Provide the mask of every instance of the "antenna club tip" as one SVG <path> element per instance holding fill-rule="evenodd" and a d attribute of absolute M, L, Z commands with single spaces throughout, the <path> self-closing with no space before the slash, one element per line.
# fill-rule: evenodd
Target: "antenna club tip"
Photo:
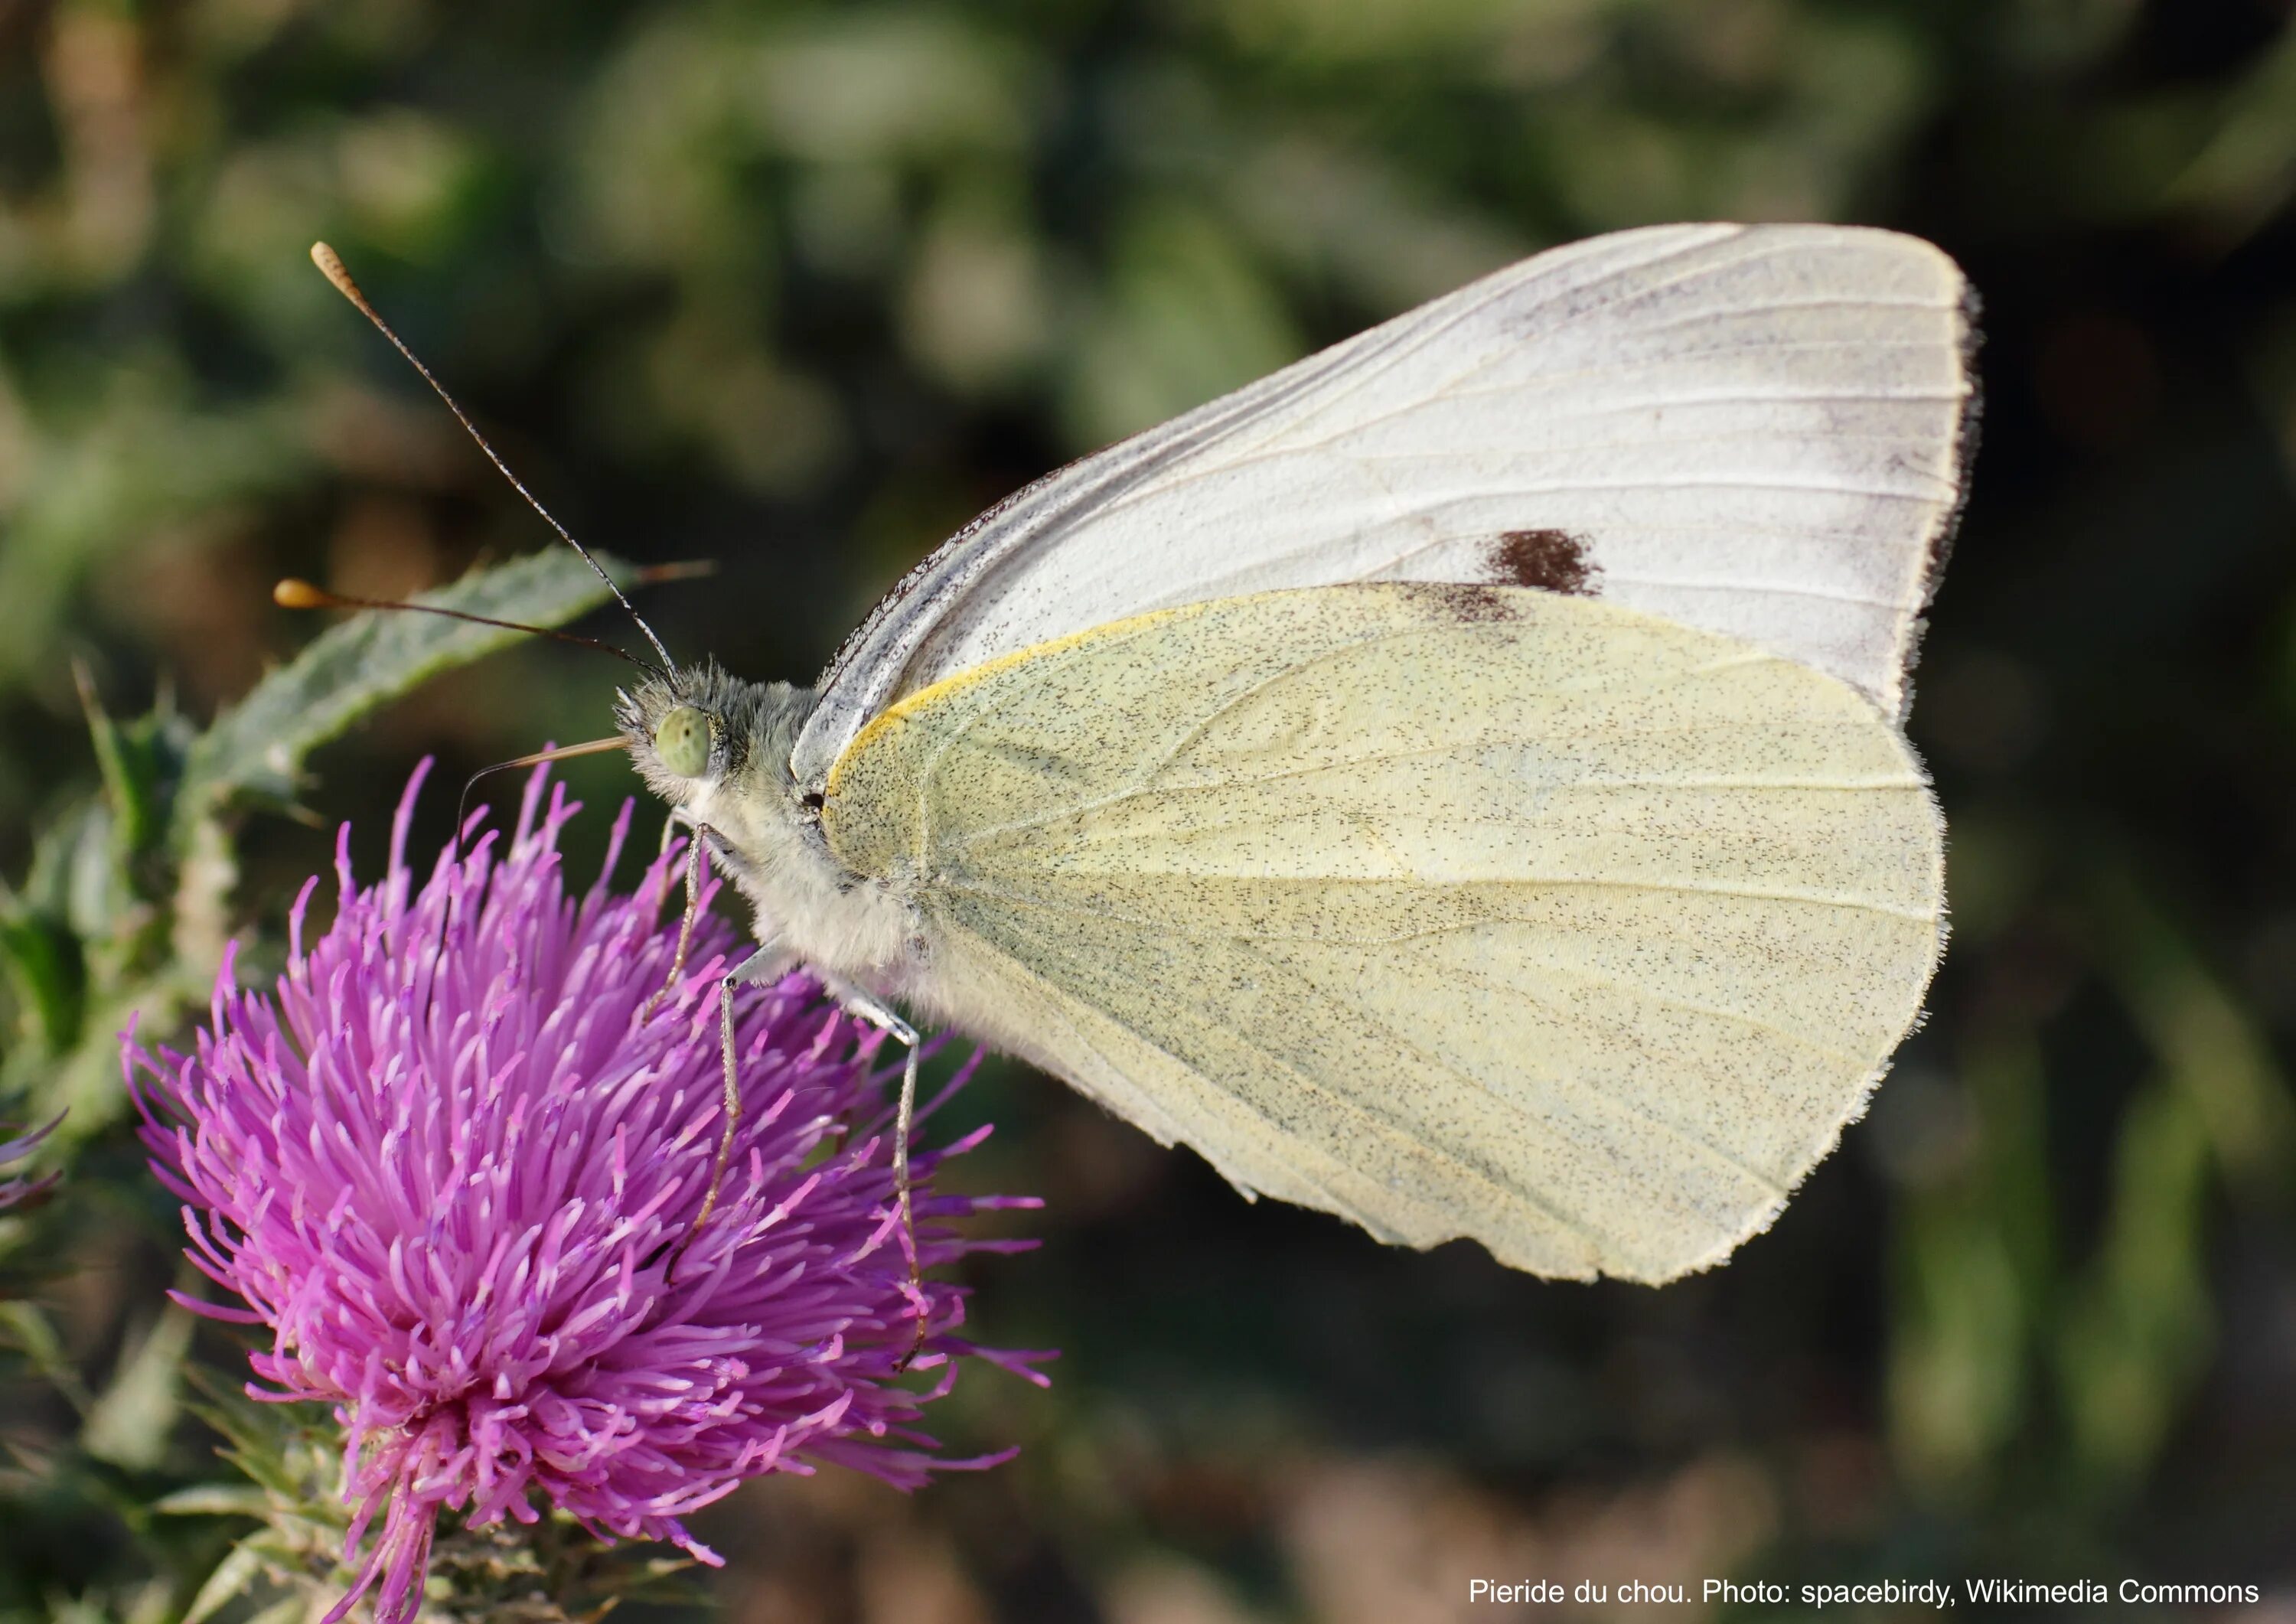
<path fill-rule="evenodd" d="M 322 241 L 312 243 L 309 252 L 312 262 L 335 288 L 354 304 L 365 310 L 365 301 L 340 258 L 330 245 Z"/>
<path fill-rule="evenodd" d="M 275 603 L 281 607 L 292 610 L 308 610 L 324 608 L 331 601 L 330 596 L 307 581 L 292 578 L 282 578 L 275 584 L 272 595 Z"/>

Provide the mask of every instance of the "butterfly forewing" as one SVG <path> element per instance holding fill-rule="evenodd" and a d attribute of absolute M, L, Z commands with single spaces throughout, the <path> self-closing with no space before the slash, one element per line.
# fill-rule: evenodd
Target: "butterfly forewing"
<path fill-rule="evenodd" d="M 814 786 L 863 726 L 893 701 L 982 661 L 1128 616 L 1237 594 L 1373 578 L 1511 584 L 1599 597 L 1749 640 L 1838 677 L 1897 715 L 1913 638 L 1958 500 L 1970 398 L 1966 288 L 1952 262 L 1929 244 L 1885 232 L 1842 227 L 1690 226 L 1616 233 L 1526 260 L 1052 476 L 990 513 L 925 562 L 873 612 L 824 677 L 822 700 L 791 757 L 798 782 Z"/>

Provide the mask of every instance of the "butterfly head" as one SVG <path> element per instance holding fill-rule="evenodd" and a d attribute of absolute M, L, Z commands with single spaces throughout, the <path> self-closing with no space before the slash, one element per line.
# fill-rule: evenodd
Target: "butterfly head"
<path fill-rule="evenodd" d="M 641 774 L 662 799 L 708 819 L 729 795 L 747 800 L 761 793 L 781 800 L 792 792 L 788 767 L 790 747 L 814 697 L 788 685 L 742 682 L 712 664 L 681 669 L 643 682 L 619 696 L 615 718 Z"/>

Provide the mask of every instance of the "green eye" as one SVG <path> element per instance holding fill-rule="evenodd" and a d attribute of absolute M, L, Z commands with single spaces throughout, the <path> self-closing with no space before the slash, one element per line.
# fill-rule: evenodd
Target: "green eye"
<path fill-rule="evenodd" d="M 652 740 L 658 758 L 668 770 L 682 777 L 700 777 L 708 768 L 711 738 L 709 718 L 695 708 L 680 705 L 668 711 L 657 725 Z"/>

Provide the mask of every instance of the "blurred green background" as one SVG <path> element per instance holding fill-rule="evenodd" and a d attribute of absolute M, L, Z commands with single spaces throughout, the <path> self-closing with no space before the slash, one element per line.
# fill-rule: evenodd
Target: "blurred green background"
<path fill-rule="evenodd" d="M 803 681 L 897 573 L 976 511 L 1044 470 L 1543 245 L 1648 220 L 1866 220 L 1928 234 L 1959 257 L 1986 298 L 1985 431 L 1972 507 L 1926 642 L 1913 726 L 1948 809 L 1956 934 L 1931 1009 L 1869 1119 L 1728 1267 L 1664 1290 L 1549 1284 L 1503 1271 L 1472 1246 L 1396 1253 L 1329 1218 L 1239 1201 L 1191 1154 L 1164 1152 L 1041 1077 L 995 1067 L 962 1108 L 1001 1128 L 963 1178 L 1046 1195 L 1043 1251 L 977 1270 L 985 1338 L 1066 1349 L 1050 1395 L 980 1372 L 941 1409 L 959 1445 L 1023 1444 L 1017 1464 L 906 1499 L 850 1476 L 762 1483 L 703 1521 L 734 1562 L 717 1587 L 732 1620 L 1406 1624 L 1467 1615 L 1467 1579 L 2004 1578 L 2245 1580 L 2296 1618 L 2296 37 L 2287 0 L 899 0 L 865 5 L 572 0 L 0 0 L 0 874 L 24 884 L 35 832 L 96 779 L 72 665 L 121 713 L 165 691 L 200 720 L 319 629 L 268 602 L 278 575 L 395 595 L 542 545 L 546 535 L 304 256 L 324 236 L 576 533 L 636 560 L 718 559 L 716 582 L 654 589 L 644 605 L 675 652 Z M 530 645 L 432 685 L 316 757 L 310 813 L 249 824 L 236 925 L 275 923 L 345 816 L 373 865 L 395 788 L 425 751 L 457 775 L 543 742 L 601 734 L 617 668 L 574 651 Z M 70 1410 L 26 1381 L 0 1389 L 0 1617 L 172 1617 L 131 1516 L 39 1487 Z M 68 1365 L 98 1387 L 138 1341 L 173 1268 L 165 1202 L 137 1196 L 133 1153 L 115 1128 L 89 1153 L 116 1183 L 51 1226 L 69 1267 L 38 1286 Z M 601 809 L 636 787 L 611 759 L 570 774 Z M 209 1442 L 190 1428 L 148 1472 L 197 1472 Z"/>

